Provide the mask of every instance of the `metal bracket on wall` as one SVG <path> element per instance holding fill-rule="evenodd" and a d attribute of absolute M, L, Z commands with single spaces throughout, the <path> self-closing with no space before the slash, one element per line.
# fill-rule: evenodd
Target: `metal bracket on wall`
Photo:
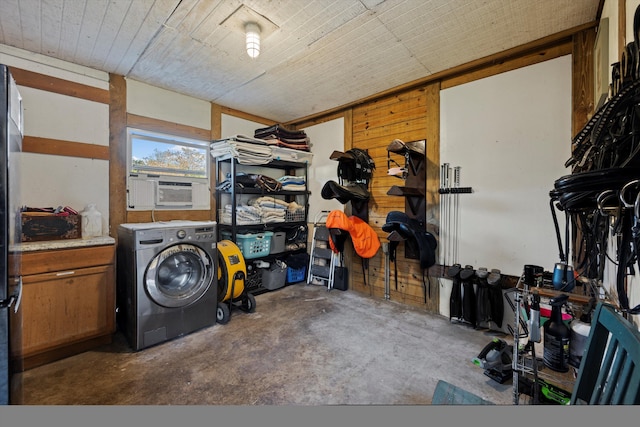
<path fill-rule="evenodd" d="M 405 197 L 405 212 L 411 219 L 416 219 L 426 232 L 425 220 L 426 216 L 426 140 L 421 140 L 404 143 L 400 140 L 396 139 L 387 147 L 388 155 L 388 159 L 394 153 L 402 155 L 405 159 L 404 172 L 403 177 L 405 181 L 404 186 L 393 185 L 387 192 L 388 195 Z M 405 258 L 414 259 L 419 259 L 420 255 L 418 245 L 411 241 L 405 241 Z"/>

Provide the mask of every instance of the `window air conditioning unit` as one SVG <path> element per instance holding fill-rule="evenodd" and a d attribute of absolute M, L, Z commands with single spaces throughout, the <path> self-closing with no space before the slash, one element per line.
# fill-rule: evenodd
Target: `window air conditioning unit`
<path fill-rule="evenodd" d="M 210 196 L 209 187 L 206 183 L 187 179 L 173 178 L 168 179 L 155 176 L 148 176 L 130 175 L 128 182 L 128 210 L 180 209 L 187 210 L 205 210 L 210 209 Z"/>
<path fill-rule="evenodd" d="M 193 197 L 192 182 L 165 181 L 159 180 L 156 187 L 156 205 L 161 206 L 193 206 Z"/>

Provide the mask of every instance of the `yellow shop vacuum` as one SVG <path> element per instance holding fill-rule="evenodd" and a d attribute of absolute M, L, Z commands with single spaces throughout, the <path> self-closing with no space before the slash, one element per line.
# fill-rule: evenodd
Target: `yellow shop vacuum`
<path fill-rule="evenodd" d="M 217 243 L 218 255 L 218 299 L 216 315 L 217 322 L 221 324 L 226 324 L 230 319 L 232 308 L 239 308 L 248 313 L 254 312 L 256 307 L 255 298 L 251 293 L 246 292 L 245 283 L 247 272 L 245 260 L 239 247 L 233 242 L 229 240 L 222 240 Z"/>

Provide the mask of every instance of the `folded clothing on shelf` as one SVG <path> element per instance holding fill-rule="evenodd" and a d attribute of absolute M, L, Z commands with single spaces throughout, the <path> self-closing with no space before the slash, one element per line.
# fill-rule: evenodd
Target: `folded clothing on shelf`
<path fill-rule="evenodd" d="M 263 128 L 256 129 L 254 133 L 254 137 L 268 141 L 272 144 L 282 147 L 305 151 L 310 151 L 310 139 L 304 130 L 292 130 L 286 128 L 280 124 L 275 124 L 275 125 Z"/>

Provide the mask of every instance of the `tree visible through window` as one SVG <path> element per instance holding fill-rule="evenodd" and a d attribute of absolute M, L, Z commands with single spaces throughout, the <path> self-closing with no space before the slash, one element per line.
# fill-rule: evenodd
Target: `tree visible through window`
<path fill-rule="evenodd" d="M 177 137 L 173 136 L 147 132 L 133 129 L 129 129 L 130 163 L 130 173 L 142 173 L 193 178 L 208 178 L 208 142 Z"/>

